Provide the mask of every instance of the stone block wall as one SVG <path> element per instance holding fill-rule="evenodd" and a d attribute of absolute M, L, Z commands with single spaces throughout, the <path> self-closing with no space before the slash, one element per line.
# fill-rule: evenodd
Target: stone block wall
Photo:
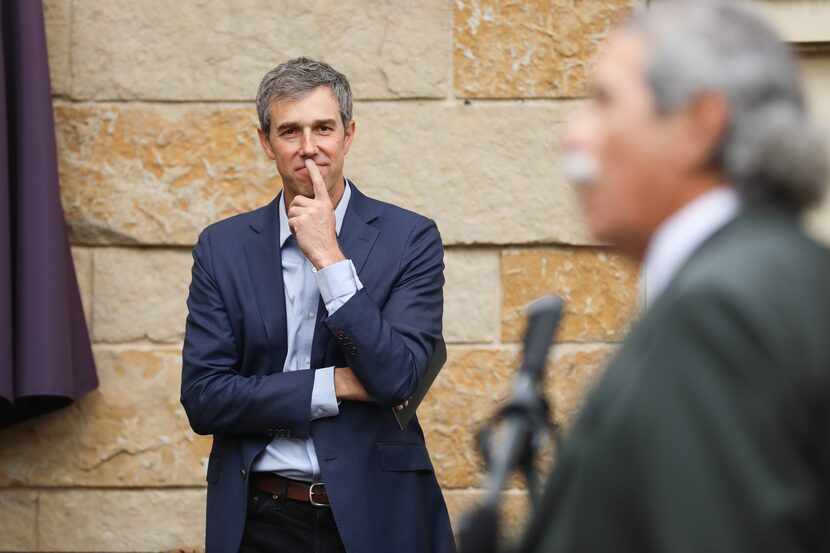
<path fill-rule="evenodd" d="M 449 361 L 419 413 L 438 476 L 455 520 L 482 497 L 485 478 L 472 436 L 508 392 L 520 350 L 524 306 L 543 292 L 560 292 L 569 303 L 547 383 L 556 422 L 566 425 L 637 311 L 636 268 L 591 240 L 582 224 L 578 207 L 558 169 L 558 133 L 586 92 L 589 66 L 610 26 L 642 1 L 357 0 L 353 2 L 270 0 L 45 0 L 63 204 L 101 383 L 100 389 L 67 409 L 0 432 L 0 551 L 159 551 L 201 548 L 204 530 L 205 469 L 211 440 L 192 433 L 179 403 L 180 363 L 192 247 L 199 231 L 211 222 L 267 203 L 280 188 L 279 179 L 257 144 L 253 99 L 260 77 L 275 64 L 300 54 L 322 58 L 349 76 L 356 98 L 357 137 L 347 160 L 347 173 L 365 193 L 426 214 L 437 221 L 446 247 L 445 337 L 449 344 Z M 503 503 L 511 527 L 517 527 L 527 507 L 523 483 L 514 479 Z"/>

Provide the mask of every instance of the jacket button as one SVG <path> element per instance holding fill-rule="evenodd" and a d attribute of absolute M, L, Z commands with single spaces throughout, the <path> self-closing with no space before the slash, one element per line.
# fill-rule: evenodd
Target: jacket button
<path fill-rule="evenodd" d="M 349 346 L 348 352 L 351 356 L 355 356 L 357 352 L 357 348 L 353 346 L 351 346 L 350 348 Z"/>
<path fill-rule="evenodd" d="M 244 479 L 245 479 L 247 474 L 245 469 L 240 469 L 240 476 Z"/>

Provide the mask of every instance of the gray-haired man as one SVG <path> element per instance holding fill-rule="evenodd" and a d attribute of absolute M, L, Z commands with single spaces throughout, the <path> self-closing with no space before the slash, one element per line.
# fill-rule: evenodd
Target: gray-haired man
<path fill-rule="evenodd" d="M 571 177 L 578 182 L 589 225 L 597 237 L 614 243 L 643 265 L 646 312 L 589 398 L 558 454 L 537 525 L 532 528 L 523 551 L 647 553 L 654 552 L 745 553 L 828 550 L 830 542 L 830 253 L 801 234 L 796 215 L 819 199 L 827 174 L 826 150 L 806 112 L 794 64 L 787 49 L 764 22 L 737 4 L 696 1 L 654 3 L 651 11 L 631 21 L 612 37 L 597 68 L 593 103 L 571 125 L 567 140 Z"/>

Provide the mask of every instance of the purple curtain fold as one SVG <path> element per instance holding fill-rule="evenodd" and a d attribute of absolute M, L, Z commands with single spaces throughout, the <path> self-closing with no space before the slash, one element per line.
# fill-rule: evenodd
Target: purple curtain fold
<path fill-rule="evenodd" d="M 41 0 L 1 0 L 0 5 L 0 144 L 0 428 L 64 406 L 96 388 L 98 383 L 60 201 L 55 136 L 42 5 Z"/>

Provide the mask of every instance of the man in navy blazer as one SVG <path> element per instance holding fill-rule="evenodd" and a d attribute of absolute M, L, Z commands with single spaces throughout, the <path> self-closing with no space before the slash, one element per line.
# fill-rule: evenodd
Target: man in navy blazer
<path fill-rule="evenodd" d="M 416 418 L 402 431 L 393 413 L 413 395 L 442 336 L 443 249 L 435 223 L 425 217 L 364 196 L 343 174 L 343 163 L 355 134 L 351 93 L 346 78 L 326 64 L 299 57 L 277 67 L 264 77 L 257 96 L 260 143 L 282 178 L 283 190 L 269 205 L 209 226 L 201 234 L 195 248 L 184 346 L 181 400 L 194 432 L 214 435 L 208 470 L 206 553 L 265 552 L 442 553 L 455 551 L 448 513 Z"/>

